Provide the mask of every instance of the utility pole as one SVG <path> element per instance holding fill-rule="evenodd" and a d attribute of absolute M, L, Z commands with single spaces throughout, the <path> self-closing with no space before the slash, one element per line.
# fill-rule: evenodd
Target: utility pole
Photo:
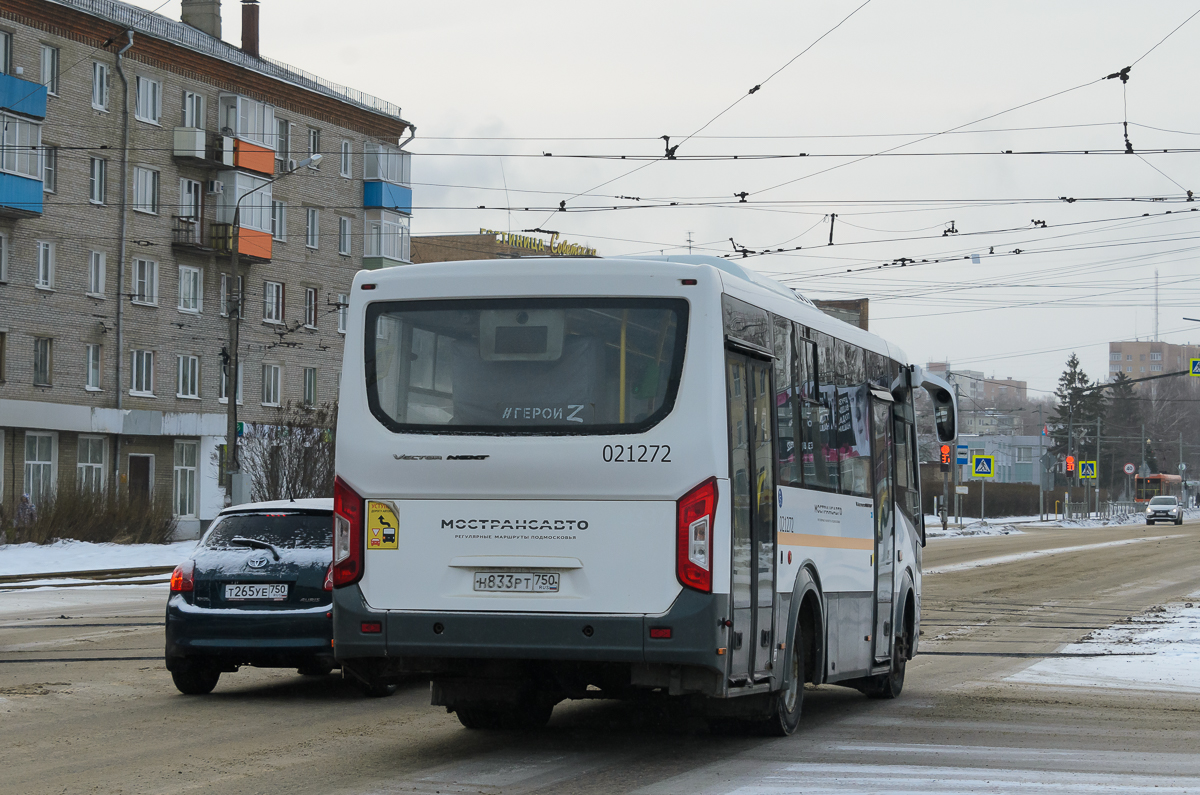
<path fill-rule="evenodd" d="M 1043 407 L 1039 404 L 1038 408 L 1040 429 L 1038 437 L 1039 439 L 1037 465 L 1039 498 L 1039 520 L 1043 522 L 1045 518 L 1044 505 L 1044 479 L 1045 465 L 1042 458 L 1043 454 L 1043 442 L 1045 426 L 1042 417 Z"/>
<path fill-rule="evenodd" d="M 1182 492 L 1182 503 L 1186 508 L 1187 502 L 1187 476 L 1183 456 L 1183 435 L 1180 431 L 1179 442 L 1179 465 L 1178 470 L 1181 476 Z"/>
<path fill-rule="evenodd" d="M 1098 415 L 1096 420 L 1097 428 L 1095 470 L 1096 477 L 1095 490 L 1095 498 L 1097 518 L 1100 518 L 1100 479 L 1099 477 L 1101 469 L 1100 458 L 1101 432 L 1101 417 Z"/>
<path fill-rule="evenodd" d="M 1069 393 L 1068 398 L 1069 417 L 1068 422 L 1068 437 L 1066 447 L 1066 456 L 1069 458 L 1073 456 L 1072 448 L 1073 446 L 1073 404 L 1074 396 Z M 1072 481 L 1072 473 L 1067 471 L 1066 476 L 1067 495 L 1066 500 L 1068 507 Z M 1075 456 L 1075 462 L 1076 471 L 1078 468 L 1078 458 Z"/>
<path fill-rule="evenodd" d="M 962 502 L 957 488 L 960 482 L 961 471 L 961 467 L 957 462 L 957 433 L 955 443 L 953 477 L 955 489 L 954 503 L 955 509 L 956 522 L 960 528 L 962 524 L 961 508 Z M 957 380 L 955 380 L 955 406 L 960 405 L 960 389 Z"/>

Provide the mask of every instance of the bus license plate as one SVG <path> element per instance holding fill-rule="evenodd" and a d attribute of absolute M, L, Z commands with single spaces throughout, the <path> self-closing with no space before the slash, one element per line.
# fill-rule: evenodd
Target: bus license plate
<path fill-rule="evenodd" d="M 490 592 L 558 592 L 560 573 L 500 572 L 474 572 L 474 590 Z"/>
<path fill-rule="evenodd" d="M 253 584 L 239 583 L 225 584 L 224 597 L 226 601 L 245 600 L 268 601 L 283 601 L 287 599 L 288 587 L 286 583 L 257 583 Z"/>

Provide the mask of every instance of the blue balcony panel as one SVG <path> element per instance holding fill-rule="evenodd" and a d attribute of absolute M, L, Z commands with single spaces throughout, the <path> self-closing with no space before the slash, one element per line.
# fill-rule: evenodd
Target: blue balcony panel
<path fill-rule="evenodd" d="M 44 119 L 46 115 L 47 99 L 47 88 L 40 84 L 5 74 L 0 74 L 0 109 L 9 110 L 24 115 L 40 119 Z"/>
<path fill-rule="evenodd" d="M 42 181 L 0 172 L 0 216 L 12 218 L 29 218 L 43 214 L 43 185 Z"/>
<path fill-rule="evenodd" d="M 412 192 L 411 188 L 381 181 L 365 181 L 364 186 L 364 209 L 384 209 L 409 215 L 412 213 Z"/>

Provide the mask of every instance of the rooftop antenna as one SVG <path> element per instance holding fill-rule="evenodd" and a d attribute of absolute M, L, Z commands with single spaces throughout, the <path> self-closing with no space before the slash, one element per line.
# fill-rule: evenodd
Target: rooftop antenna
<path fill-rule="evenodd" d="M 1158 269 L 1155 269 L 1155 297 L 1154 334 L 1154 341 L 1156 342 L 1160 341 L 1159 338 L 1159 274 Z"/>

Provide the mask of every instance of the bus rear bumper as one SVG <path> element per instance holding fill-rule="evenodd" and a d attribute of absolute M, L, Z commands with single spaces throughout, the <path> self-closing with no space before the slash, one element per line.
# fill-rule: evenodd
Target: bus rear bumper
<path fill-rule="evenodd" d="M 395 662 L 386 668 L 401 668 L 412 673 L 434 673 L 457 668 L 456 661 L 510 660 L 685 665 L 724 671 L 726 661 L 717 648 L 727 645 L 723 640 L 725 631 L 719 621 L 727 611 L 728 596 L 682 591 L 668 611 L 660 615 L 620 615 L 454 612 L 373 610 L 365 602 L 357 585 L 334 590 L 334 646 L 337 659 L 386 658 Z M 381 632 L 363 632 L 374 624 L 380 624 Z M 650 637 L 652 628 L 660 636 L 668 629 L 670 637 Z"/>

